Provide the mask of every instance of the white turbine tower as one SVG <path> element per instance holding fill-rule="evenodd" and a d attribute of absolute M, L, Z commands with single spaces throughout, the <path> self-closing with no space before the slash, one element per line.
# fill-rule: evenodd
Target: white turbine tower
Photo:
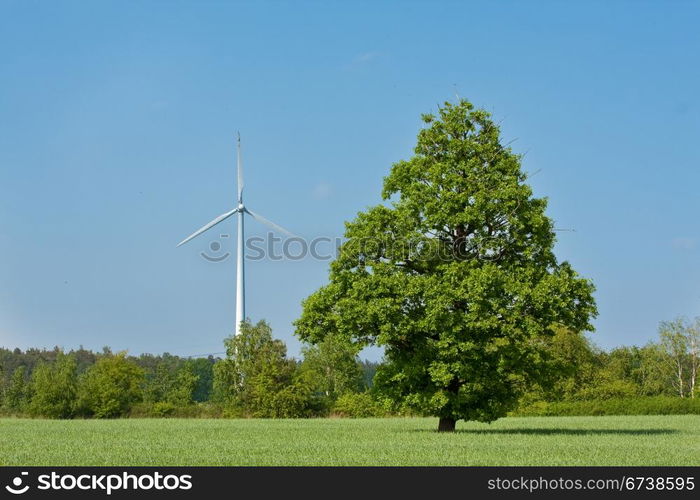
<path fill-rule="evenodd" d="M 287 230 L 245 207 L 242 195 L 244 186 L 243 181 L 241 155 L 240 134 L 238 134 L 237 143 L 237 173 L 238 187 L 237 206 L 233 209 L 217 217 L 193 233 L 178 244 L 178 247 L 189 241 L 233 215 L 238 213 L 237 270 L 236 303 L 236 322 L 235 333 L 237 336 L 240 332 L 240 325 L 245 319 L 245 273 L 244 218 L 246 214 L 280 232 L 291 236 L 295 236 Z"/>

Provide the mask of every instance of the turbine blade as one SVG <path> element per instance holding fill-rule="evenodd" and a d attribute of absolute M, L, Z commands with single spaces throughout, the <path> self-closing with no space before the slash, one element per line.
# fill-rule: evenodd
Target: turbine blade
<path fill-rule="evenodd" d="M 238 133 L 237 142 L 237 171 L 238 193 L 238 204 L 242 204 L 242 196 L 244 184 L 243 182 L 242 167 L 241 152 L 241 148 L 240 133 Z"/>
<path fill-rule="evenodd" d="M 245 212 L 249 214 L 255 219 L 271 227 L 277 231 L 292 237 L 297 237 L 294 234 L 282 227 L 274 223 L 262 216 L 256 213 L 251 211 L 247 208 L 245 208 Z"/>
<path fill-rule="evenodd" d="M 180 242 L 177 246 L 178 247 L 189 241 L 212 227 L 226 219 L 237 212 L 239 208 L 236 208 L 219 216 L 214 219 Z"/>

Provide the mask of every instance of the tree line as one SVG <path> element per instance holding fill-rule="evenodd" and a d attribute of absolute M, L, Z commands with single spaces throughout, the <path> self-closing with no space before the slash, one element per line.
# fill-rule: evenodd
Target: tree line
<path fill-rule="evenodd" d="M 683 318 L 678 318 L 672 321 L 663 321 L 658 328 L 658 340 L 642 346 L 622 346 L 607 351 L 599 348 L 585 336 L 566 329 L 558 329 L 548 348 L 553 364 L 554 371 L 559 374 L 550 385 L 532 387 L 523 399 L 549 401 L 600 400 L 615 398 L 647 396 L 666 396 L 695 398 L 699 357 L 700 317 L 691 322 Z"/>
<path fill-rule="evenodd" d="M 25 351 L 0 348 L 0 408 L 3 414 L 53 418 L 110 418 L 128 416 L 204 416 L 277 418 L 339 416 L 375 416 L 421 414 L 373 387 L 373 377 L 382 364 L 360 360 L 356 347 L 337 336 L 327 336 L 320 344 L 303 347 L 301 360 L 288 357 L 285 343 L 273 337 L 271 328 L 264 320 L 255 324 L 243 323 L 240 336 L 231 336 L 225 340 L 226 356 L 189 359 L 167 354 L 130 356 L 123 352 L 114 353 L 108 347 L 97 353 L 83 348 L 66 352 L 57 347 L 51 350 L 29 349 Z M 700 317 L 693 322 L 681 319 L 660 323 L 659 341 L 640 346 L 625 346 L 606 351 L 597 347 L 583 334 L 560 327 L 546 348 L 550 372 L 558 374 L 547 384 L 538 384 L 524 390 L 518 406 L 526 407 L 543 402 L 592 401 L 660 396 L 695 399 L 699 355 Z"/>
<path fill-rule="evenodd" d="M 109 418 L 127 416 L 208 416 L 283 417 L 321 416 L 330 414 L 338 401 L 349 394 L 358 395 L 369 391 L 376 363 L 360 361 L 355 348 L 332 337 L 315 346 L 305 346 L 302 360 L 288 358 L 285 343 L 273 338 L 270 326 L 263 320 L 254 325 L 247 322 L 242 325 L 241 335 L 225 339 L 227 356 L 223 359 L 213 357 L 188 359 L 169 354 L 129 356 L 126 352 L 112 352 L 108 347 L 97 353 L 82 348 L 66 352 L 58 346 L 51 350 L 30 349 L 26 351 L 0 348 L 0 411 L 5 414 L 58 418 Z"/>

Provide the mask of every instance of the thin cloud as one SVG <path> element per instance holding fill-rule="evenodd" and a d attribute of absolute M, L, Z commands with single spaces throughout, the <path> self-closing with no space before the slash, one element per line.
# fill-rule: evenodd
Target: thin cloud
<path fill-rule="evenodd" d="M 332 194 L 333 190 L 331 185 L 325 182 L 321 182 L 314 187 L 313 191 L 313 195 L 315 199 L 324 199 L 329 198 Z"/>
<path fill-rule="evenodd" d="M 351 69 L 360 67 L 365 66 L 379 58 L 381 56 L 381 52 L 375 51 L 369 51 L 356 55 L 351 61 L 351 62 L 345 65 L 345 69 Z"/>
<path fill-rule="evenodd" d="M 379 54 L 378 52 L 368 52 L 359 55 L 354 58 L 353 62 L 357 64 L 366 63 L 371 61 L 377 58 Z"/>
<path fill-rule="evenodd" d="M 697 246 L 697 239 L 693 238 L 676 238 L 671 241 L 672 245 L 675 249 L 684 250 L 686 251 L 695 249 Z"/>

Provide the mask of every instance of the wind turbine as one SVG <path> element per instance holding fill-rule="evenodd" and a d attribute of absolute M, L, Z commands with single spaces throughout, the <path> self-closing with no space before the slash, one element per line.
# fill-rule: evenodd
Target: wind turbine
<path fill-rule="evenodd" d="M 244 185 L 242 173 L 241 150 L 240 133 L 237 137 L 237 175 L 238 187 L 237 206 L 233 209 L 217 217 L 202 227 L 180 242 L 177 246 L 178 247 L 184 244 L 235 214 L 238 214 L 237 269 L 236 292 L 236 320 L 235 335 L 240 334 L 240 325 L 245 319 L 245 258 L 244 235 L 244 217 L 246 214 L 280 232 L 290 236 L 294 236 L 292 233 L 262 216 L 248 209 L 243 202 L 243 189 Z"/>

